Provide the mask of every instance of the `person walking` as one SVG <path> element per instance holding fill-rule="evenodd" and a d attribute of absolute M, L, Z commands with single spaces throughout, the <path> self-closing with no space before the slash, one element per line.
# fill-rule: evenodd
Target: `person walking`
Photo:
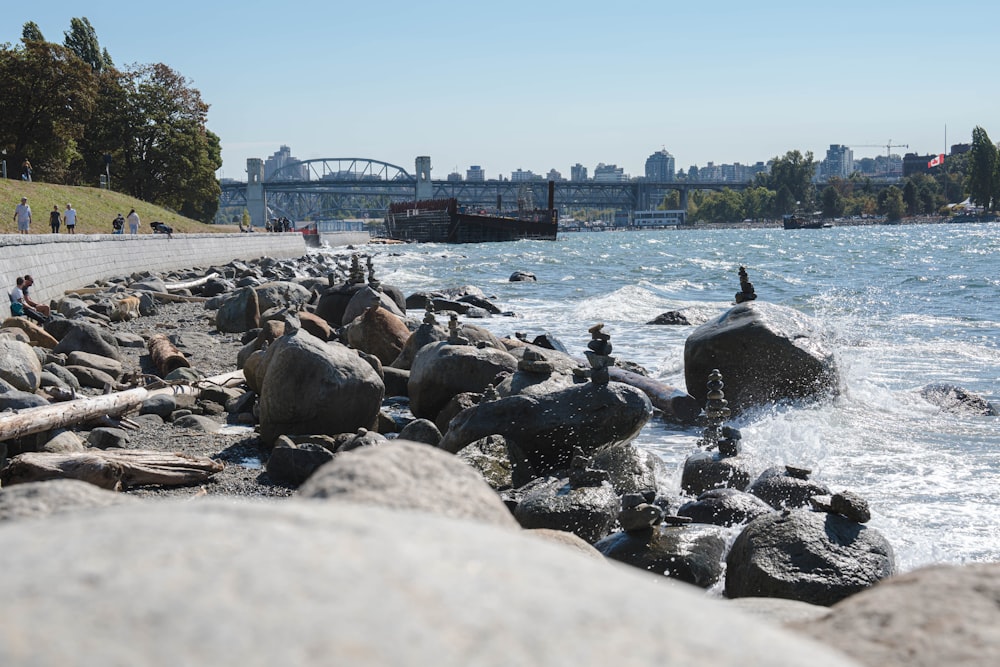
<path fill-rule="evenodd" d="M 129 226 L 129 233 L 132 235 L 138 235 L 140 223 L 140 219 L 134 208 L 132 209 L 126 218 Z"/>
<path fill-rule="evenodd" d="M 50 212 L 50 225 L 52 233 L 57 234 L 59 233 L 59 231 L 62 219 L 61 214 L 58 208 L 58 205 L 54 205 L 52 212 Z"/>
<path fill-rule="evenodd" d="M 63 219 L 65 223 L 68 234 L 75 234 L 75 229 L 77 218 L 77 211 L 73 209 L 71 204 L 67 203 L 65 212 L 63 215 Z"/>
<path fill-rule="evenodd" d="M 19 234 L 28 234 L 32 219 L 32 215 L 30 207 L 27 202 L 27 197 L 22 197 L 20 204 L 15 207 L 14 216 L 14 220 L 17 225 Z"/>

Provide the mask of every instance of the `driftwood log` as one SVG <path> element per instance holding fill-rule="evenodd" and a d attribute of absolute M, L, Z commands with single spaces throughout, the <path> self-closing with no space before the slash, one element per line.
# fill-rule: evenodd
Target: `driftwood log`
<path fill-rule="evenodd" d="M 16 438 L 57 428 L 65 427 L 107 415 L 112 416 L 122 414 L 139 405 L 148 397 L 149 393 L 145 388 L 136 388 L 121 392 L 69 401 L 46 406 L 24 409 L 16 413 L 0 415 L 0 441 Z"/>
<path fill-rule="evenodd" d="M 207 457 L 197 457 L 174 453 L 139 450 L 104 450 L 74 453 L 27 452 L 14 457 L 0 473 L 0 482 L 3 486 L 56 479 L 74 479 L 87 482 L 106 489 L 119 490 L 140 485 L 181 486 L 202 482 L 224 469 L 223 463 Z"/>
<path fill-rule="evenodd" d="M 650 400 L 653 406 L 660 410 L 667 417 L 683 423 L 693 423 L 700 414 L 701 408 L 696 399 L 679 389 L 645 376 L 616 367 L 609 367 L 609 373 L 611 380 L 632 386 L 644 392 Z"/>
<path fill-rule="evenodd" d="M 201 278 L 183 282 L 170 283 L 166 284 L 166 289 L 169 291 L 177 291 L 185 289 L 189 289 L 201 286 L 207 283 L 210 279 L 219 277 L 218 273 L 214 272 Z"/>
<path fill-rule="evenodd" d="M 166 375 L 175 370 L 182 367 L 190 367 L 190 364 L 183 354 L 169 339 L 166 335 L 161 333 L 153 335 L 149 340 L 147 345 L 153 362 L 162 375 Z"/>

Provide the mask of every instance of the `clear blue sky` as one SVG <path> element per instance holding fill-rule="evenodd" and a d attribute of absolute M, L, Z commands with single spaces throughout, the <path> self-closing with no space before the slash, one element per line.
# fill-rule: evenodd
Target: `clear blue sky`
<path fill-rule="evenodd" d="M 222 140 L 225 177 L 244 179 L 246 157 L 265 158 L 286 143 L 297 158 L 358 157 L 379 159 L 412 170 L 416 155 L 431 155 L 435 179 L 479 163 L 490 178 L 521 168 L 543 174 L 554 167 L 568 177 L 571 165 L 616 164 L 633 176 L 642 174 L 647 155 L 664 147 L 675 156 L 678 168 L 714 163 L 754 163 L 797 148 L 822 158 L 829 144 L 908 144 L 910 152 L 938 153 L 948 144 L 968 141 L 976 124 L 1000 140 L 1000 89 L 994 83 L 1000 4 L 978 0 L 796 2 L 562 1 L 447 2 L 246 0 L 240 3 L 181 0 L 164 3 L 48 0 L 5 4 L 0 42 L 17 42 L 24 21 L 35 20 L 48 40 L 61 43 L 71 17 L 87 16 L 116 64 L 164 62 L 187 77 L 211 107 L 207 124 Z M 884 154 L 886 149 L 858 147 L 855 158 Z"/>

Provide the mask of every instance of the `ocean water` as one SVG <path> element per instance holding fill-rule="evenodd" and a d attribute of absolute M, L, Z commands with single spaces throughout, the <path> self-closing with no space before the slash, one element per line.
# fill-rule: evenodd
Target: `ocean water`
<path fill-rule="evenodd" d="M 842 377 L 840 395 L 829 402 L 761 411 L 732 422 L 742 430 L 744 450 L 756 473 L 772 465 L 791 464 L 812 469 L 814 478 L 836 491 L 849 489 L 868 499 L 874 515 L 870 523 L 892 542 L 902 572 L 931 563 L 963 563 L 1000 560 L 1000 418 L 950 414 L 920 398 L 919 389 L 932 382 L 953 383 L 1000 405 L 1000 225 L 993 223 L 846 227 L 816 230 L 753 229 L 583 233 L 562 234 L 558 241 L 459 245 L 423 244 L 375 247 L 377 273 L 381 281 L 399 286 L 405 293 L 475 284 L 515 316 L 472 321 L 502 335 L 551 333 L 578 356 L 586 347 L 589 326 L 604 321 L 617 357 L 643 364 L 655 378 L 684 389 L 683 347 L 694 326 L 653 326 L 644 324 L 662 312 L 681 309 L 705 320 L 729 309 L 738 286 L 738 267 L 746 266 L 759 299 L 793 307 L 815 318 L 830 332 Z M 667 481 L 676 492 L 684 459 L 697 448 L 698 429 L 685 429 L 653 417 L 637 442 L 661 457 L 672 475 Z M 507 280 L 514 270 L 532 271 L 538 282 L 511 283 Z"/>

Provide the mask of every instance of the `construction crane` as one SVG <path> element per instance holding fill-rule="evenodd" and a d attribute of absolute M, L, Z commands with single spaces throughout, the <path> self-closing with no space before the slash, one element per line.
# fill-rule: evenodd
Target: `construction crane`
<path fill-rule="evenodd" d="M 873 147 L 880 148 L 885 147 L 887 151 L 887 158 L 891 157 L 891 149 L 899 147 L 904 148 L 908 148 L 908 145 L 904 144 L 892 144 L 890 139 L 887 144 L 881 145 L 850 145 L 849 148 L 864 147 Z"/>

